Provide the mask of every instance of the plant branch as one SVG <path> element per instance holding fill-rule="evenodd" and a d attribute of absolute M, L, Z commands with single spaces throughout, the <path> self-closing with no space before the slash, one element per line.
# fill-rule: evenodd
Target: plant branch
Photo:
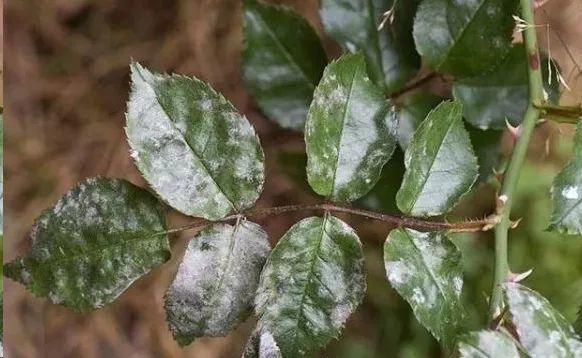
<path fill-rule="evenodd" d="M 404 87 L 398 91 L 395 92 L 390 95 L 390 98 L 393 99 L 397 98 L 409 92 L 414 90 L 431 81 L 435 78 L 438 77 L 438 73 L 434 72 L 432 72 L 412 82 Z"/>
<path fill-rule="evenodd" d="M 521 169 L 526 157 L 529 142 L 541 113 L 540 109 L 536 107 L 543 103 L 543 84 L 540 66 L 540 60 L 535 26 L 529 26 L 523 31 L 527 60 L 527 64 L 529 95 L 529 103 L 522 123 L 519 128 L 519 136 L 512 151 L 504 176 L 497 202 L 498 204 L 497 213 L 500 219 L 495 228 L 495 266 L 494 279 L 490 304 L 490 313 L 493 318 L 501 312 L 503 295 L 502 290 L 502 284 L 506 282 L 509 271 L 508 256 L 507 250 L 508 232 L 511 226 L 510 215 Z M 534 25 L 533 0 L 520 0 L 522 19 L 529 24 Z"/>
<path fill-rule="evenodd" d="M 428 220 L 420 218 L 397 215 L 392 215 L 361 209 L 327 203 L 319 203 L 321 204 L 301 205 L 292 205 L 264 208 L 260 208 L 252 209 L 240 214 L 231 215 L 217 221 L 212 221 L 204 219 L 198 219 L 184 226 L 168 230 L 165 233 L 171 234 L 194 229 L 198 229 L 214 222 L 228 222 L 243 217 L 253 218 L 279 215 L 293 212 L 316 211 L 336 212 L 345 213 L 368 218 L 399 226 L 423 230 L 446 230 L 458 232 L 471 232 L 488 230 L 494 226 L 497 221 L 495 217 L 488 217 L 484 219 L 455 222 L 437 221 Z"/>

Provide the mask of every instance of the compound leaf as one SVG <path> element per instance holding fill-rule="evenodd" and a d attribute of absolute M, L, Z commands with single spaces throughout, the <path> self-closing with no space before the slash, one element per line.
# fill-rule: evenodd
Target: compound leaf
<path fill-rule="evenodd" d="M 207 227 L 190 240 L 176 275 L 166 294 L 165 305 L 169 327 L 176 341 L 183 346 L 190 344 L 196 337 L 209 336 L 224 336 L 250 314 L 261 271 L 270 250 L 268 236 L 260 226 L 251 222 L 241 220 L 234 226 L 223 223 L 217 223 Z"/>
<path fill-rule="evenodd" d="M 517 0 L 425 0 L 420 5 L 415 18 L 413 34 L 417 49 L 429 67 L 440 72 L 451 74 L 458 78 L 476 76 L 494 68 L 510 49 L 514 24 L 512 17 L 517 11 Z"/>
<path fill-rule="evenodd" d="M 288 9 L 281 6 L 264 5 L 255 0 L 246 0 L 244 10 L 244 40 L 243 63 L 244 80 L 247 88 L 263 112 L 283 127 L 298 130 L 303 130 L 308 109 L 311 102 L 314 90 L 320 79 L 328 60 L 317 35 L 307 21 Z"/>
<path fill-rule="evenodd" d="M 533 358 L 560 357 L 582 357 L 582 343 L 569 322 L 540 294 L 524 286 L 514 283 L 506 283 L 504 289 L 510 313 L 521 343 L 527 354 Z"/>
<path fill-rule="evenodd" d="M 497 331 L 490 331 L 484 330 L 477 332 L 471 332 L 460 337 L 459 342 L 459 350 L 461 358 L 497 358 L 501 357 L 506 358 L 519 358 L 520 356 L 514 343 L 507 335 Z"/>
<path fill-rule="evenodd" d="M 166 262 L 170 257 L 163 210 L 159 202 L 150 193 L 124 180 L 101 178 L 91 178 L 79 184 L 68 192 L 51 208 L 46 211 L 37 219 L 31 234 L 33 242 L 30 251 L 24 256 L 6 264 L 4 268 L 6 276 L 25 285 L 28 290 L 37 296 L 47 296 L 53 303 L 62 304 L 76 311 L 85 312 L 101 307 L 117 298 L 130 284 L 156 266 Z"/>
<path fill-rule="evenodd" d="M 126 132 L 132 155 L 141 173 L 161 198 L 174 208 L 185 214 L 215 220 L 222 218 L 232 211 L 240 211 L 253 205 L 261 192 L 264 180 L 264 155 L 258 139 L 253 128 L 245 117 L 238 113 L 231 103 L 209 86 L 198 79 L 175 75 L 170 76 L 151 73 L 136 62 L 131 65 L 132 89 L 128 103 Z"/>
<path fill-rule="evenodd" d="M 526 52 L 522 43 L 513 47 L 498 67 L 490 73 L 475 77 L 463 79 L 454 82 L 453 91 L 454 97 L 463 104 L 463 114 L 466 120 L 474 126 L 481 129 L 506 129 L 506 119 L 514 126 L 518 126 L 522 121 L 527 105 L 529 97 Z M 558 70 L 554 63 L 550 61 L 551 71 L 551 78 L 549 73 L 546 59 L 542 61 L 542 69 L 545 80 L 544 82 L 549 101 L 556 102 L 559 96 L 558 80 L 556 76 Z"/>
<path fill-rule="evenodd" d="M 304 219 L 289 229 L 273 250 L 262 273 L 256 300 L 256 311 L 260 325 L 264 325 L 273 336 L 284 357 L 297 357 L 321 347 L 338 336 L 346 320 L 363 299 L 366 286 L 362 248 L 358 237 L 351 227 L 339 219 L 327 214 L 323 218 L 313 217 Z"/>
<path fill-rule="evenodd" d="M 554 180 L 551 190 L 553 203 L 554 207 L 549 229 L 552 230 L 572 235 L 582 235 L 582 132 L 582 123 L 578 123 L 576 132 L 573 157 L 563 170 L 558 174 Z"/>
<path fill-rule="evenodd" d="M 308 114 L 305 133 L 306 149 L 308 158 L 307 167 L 308 182 L 317 193 L 336 201 L 351 202 L 361 197 L 371 190 L 380 177 L 381 170 L 392 154 L 396 145 L 397 122 L 391 104 L 386 101 L 381 91 L 367 77 L 364 57 L 360 54 L 348 54 L 327 66 L 322 79 L 315 91 L 314 98 Z"/>
<path fill-rule="evenodd" d="M 417 319 L 425 327 L 440 341 L 447 347 L 452 347 L 464 319 L 464 312 L 461 301 L 461 294 L 463 283 L 460 251 L 456 247 L 442 232 L 424 233 L 409 229 L 400 228 L 392 231 L 387 238 L 384 247 L 384 256 L 385 268 L 388 280 L 394 289 L 410 304 Z"/>
<path fill-rule="evenodd" d="M 477 158 L 475 157 L 468 133 L 464 127 L 461 113 L 463 108 L 458 102 L 446 101 L 437 106 L 426 118 L 421 124 L 415 133 L 405 153 L 405 160 L 406 172 L 401 186 L 396 198 L 398 207 L 402 212 L 413 215 L 426 216 L 443 214 L 452 208 L 458 201 L 471 187 L 477 178 L 478 170 Z"/>
<path fill-rule="evenodd" d="M 327 33 L 349 51 L 354 52 L 360 51 L 364 53 L 367 61 L 369 73 L 375 83 L 388 92 L 394 92 L 404 85 L 417 71 L 420 66 L 420 57 L 415 49 L 412 34 L 413 19 L 420 0 L 395 0 L 322 0 L 320 13 L 324 27 Z M 383 14 L 392 9 L 392 20 L 386 19 L 379 30 Z"/>

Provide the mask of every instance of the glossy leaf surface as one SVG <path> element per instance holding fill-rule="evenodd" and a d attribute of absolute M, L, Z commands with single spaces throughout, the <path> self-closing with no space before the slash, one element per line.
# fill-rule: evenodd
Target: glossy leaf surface
<path fill-rule="evenodd" d="M 369 192 L 380 177 L 381 170 L 392 154 L 396 144 L 397 122 L 390 103 L 386 101 L 381 91 L 367 77 L 364 57 L 360 54 L 348 54 L 327 66 L 323 77 L 314 94 L 314 99 L 310 108 L 306 125 L 305 137 L 308 160 L 307 165 L 307 177 L 309 183 L 315 192 L 332 200 L 347 202 L 354 201 Z"/>
<path fill-rule="evenodd" d="M 525 47 L 521 44 L 513 47 L 499 66 L 490 73 L 475 77 L 454 81 L 453 91 L 455 98 L 463 104 L 463 114 L 465 119 L 474 126 L 481 129 L 506 129 L 506 118 L 515 127 L 522 122 L 529 98 L 526 55 Z M 552 71 L 552 77 L 548 79 L 547 59 L 542 59 L 542 69 L 545 78 L 544 82 L 550 102 L 556 102 L 559 96 L 558 81 L 556 77 L 557 68 L 551 61 Z"/>
<path fill-rule="evenodd" d="M 338 336 L 349 315 L 353 312 L 363 299 L 366 284 L 361 243 L 352 228 L 337 218 L 326 213 L 326 217 L 312 217 L 304 219 L 289 229 L 273 250 L 263 271 L 256 299 L 256 311 L 260 324 L 264 325 L 272 334 L 284 357 L 297 357 L 322 347 Z"/>
<path fill-rule="evenodd" d="M 420 124 L 430 112 L 433 109 L 443 100 L 443 98 L 429 93 L 422 92 L 418 92 L 410 95 L 405 98 L 402 105 L 397 109 L 398 121 L 398 142 L 403 151 L 405 151 L 412 138 L 414 133 Z"/>
<path fill-rule="evenodd" d="M 461 336 L 459 343 L 460 358 L 519 358 L 520 356 L 515 345 L 511 339 L 503 333 L 496 331 L 484 331 L 474 332 Z"/>
<path fill-rule="evenodd" d="M 406 172 L 401 186 L 397 196 L 397 205 L 402 212 L 418 216 L 426 216 L 443 214 L 450 210 L 471 187 L 477 178 L 478 170 L 477 158 L 475 157 L 468 133 L 464 127 L 462 119 L 462 106 L 457 102 L 448 101 L 442 103 L 431 112 L 416 131 L 405 153 L 405 160 Z"/>
<path fill-rule="evenodd" d="M 320 79 L 327 62 L 327 58 L 317 35 L 307 21 L 286 7 L 264 5 L 255 0 L 246 0 L 244 12 L 244 40 L 243 63 L 244 80 L 247 88 L 263 112 L 283 127 L 298 130 L 303 130 L 308 109 L 311 102 L 314 90 Z"/>
<path fill-rule="evenodd" d="M 392 231 L 388 236 L 384 246 L 384 256 L 385 268 L 388 280 L 393 288 L 410 304 L 418 321 L 432 333 L 435 338 L 448 347 L 452 347 L 455 338 L 464 319 L 464 313 L 461 301 L 461 294 L 463 283 L 460 251 L 456 247 L 442 232 L 424 233 L 409 229 L 400 228 Z"/>
<path fill-rule="evenodd" d="M 414 38 L 417 49 L 429 67 L 440 72 L 453 75 L 458 78 L 476 76 L 493 69 L 503 58 L 510 49 L 514 24 L 513 16 L 517 10 L 517 0 L 425 0 L 420 5 L 415 18 L 414 29 Z"/>
<path fill-rule="evenodd" d="M 562 171 L 555 178 L 551 189 L 553 204 L 553 211 L 549 229 L 563 233 L 574 235 L 582 235 L 582 123 L 579 123 L 576 130 L 573 157 Z"/>
<path fill-rule="evenodd" d="M 224 336 L 250 314 L 261 271 L 270 250 L 270 246 L 267 235 L 259 225 L 246 221 L 240 221 L 235 225 L 217 223 L 207 227 L 190 240 L 177 273 L 165 297 L 165 307 L 170 328 L 175 339 L 182 346 L 189 344 L 197 337 L 208 336 Z"/>
<path fill-rule="evenodd" d="M 231 103 L 209 86 L 195 78 L 154 74 L 135 62 L 131 66 L 132 89 L 128 104 L 126 133 L 135 163 L 147 181 L 163 200 L 182 213 L 213 220 L 219 219 L 234 211 L 240 211 L 253 205 L 262 190 L 264 178 L 264 156 L 258 139 L 253 128 L 245 117 L 238 113 Z"/>
<path fill-rule="evenodd" d="M 524 286 L 514 283 L 507 283 L 504 288 L 510 313 L 521 343 L 525 349 L 527 354 L 533 358 L 559 357 L 582 357 L 582 343 L 569 322 L 543 297 L 538 293 Z"/>
<path fill-rule="evenodd" d="M 161 205 L 150 193 L 124 180 L 99 178 L 91 178 L 79 184 L 64 195 L 54 206 L 47 210 L 38 218 L 32 231 L 32 247 L 26 255 L 3 266 L 6 276 L 25 285 L 28 290 L 38 296 L 48 297 L 53 303 L 62 304 L 81 313 L 102 307 L 117 298 L 130 284 L 153 268 L 167 261 L 171 256 L 165 228 L 164 214 Z"/>
<path fill-rule="evenodd" d="M 243 352 L 242 358 L 282 358 L 280 350 L 272 334 L 264 327 L 256 327 L 247 343 Z"/>
<path fill-rule="evenodd" d="M 501 154 L 501 148 L 503 135 L 503 131 L 499 130 L 480 130 L 469 125 L 467 127 L 471 141 L 471 143 L 478 160 L 478 170 L 479 174 L 477 182 L 486 182 L 494 173 L 494 171 L 498 166 Z"/>
<path fill-rule="evenodd" d="M 420 66 L 420 58 L 415 49 L 412 34 L 413 19 L 420 0 L 399 1 L 387 0 L 321 0 L 321 15 L 325 30 L 334 39 L 349 51 L 354 52 L 360 51 L 365 54 L 368 66 L 368 71 L 372 79 L 387 92 L 394 92 L 404 85 L 417 71 Z M 384 13 L 393 8 L 393 22 L 387 19 L 381 29 L 379 29 Z"/>

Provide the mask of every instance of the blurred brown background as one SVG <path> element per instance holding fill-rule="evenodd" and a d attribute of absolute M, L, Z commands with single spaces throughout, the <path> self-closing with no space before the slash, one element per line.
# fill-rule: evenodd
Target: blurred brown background
<path fill-rule="evenodd" d="M 210 83 L 246 114 L 258 130 L 267 155 L 267 183 L 259 203 L 263 206 L 316 200 L 311 195 L 303 192 L 278 169 L 279 148 L 301 150 L 300 137 L 285 132 L 261 116 L 243 88 L 240 75 L 241 27 L 241 0 L 116 0 L 4 0 L 5 37 L 4 41 L 5 155 L 5 229 L 4 260 L 11 260 L 28 248 L 27 233 L 35 218 L 82 178 L 99 175 L 127 178 L 137 184 L 144 185 L 129 157 L 123 131 L 125 103 L 128 96 L 128 64 L 132 58 L 155 70 L 195 75 Z M 135 284 L 114 303 L 99 311 L 83 316 L 29 295 L 20 285 L 6 280 L 4 307 L 5 351 L 6 357 L 238 357 L 253 324 L 252 318 L 226 338 L 200 339 L 183 350 L 174 343 L 164 321 L 163 294 L 176 268 L 176 261 L 188 237 L 173 238 L 174 259 Z M 369 294 L 359 312 L 350 319 L 341 343 L 333 343 L 324 356 L 345 357 L 439 356 L 438 345 L 413 320 L 405 305 L 382 280 L 384 275 L 379 249 L 388 229 L 385 225 L 349 218 L 365 241 L 369 281 Z M 565 93 L 564 102 L 580 103 L 582 84 L 574 59 L 582 64 L 582 2 L 578 0 L 551 0 L 538 11 L 539 23 L 550 23 L 550 46 L 573 92 Z M 276 1 L 288 4 L 308 19 L 323 37 L 317 11 L 317 0 Z M 299 216 L 286 216 L 260 220 L 275 241 Z M 557 150 L 546 156 L 554 162 L 554 173 L 568 156 Z M 561 132 L 554 127 L 545 128 L 540 143 L 549 138 L 561 138 Z M 490 256 L 484 256 L 482 265 L 475 268 L 477 273 L 490 271 Z M 475 289 L 479 301 L 482 288 L 486 290 L 490 277 L 485 274 L 483 286 Z M 563 246 L 561 252 L 582 253 L 579 247 Z M 324 40 L 329 53 L 334 55 L 338 50 L 330 41 Z M 488 197 L 476 210 L 489 211 Z M 546 28 L 540 28 L 540 40 L 546 45 Z M 566 300 L 561 308 L 571 315 L 575 307 L 569 307 Z M 185 218 L 174 215 L 172 223 L 185 222 Z M 491 248 L 483 240 L 475 239 L 476 245 Z"/>

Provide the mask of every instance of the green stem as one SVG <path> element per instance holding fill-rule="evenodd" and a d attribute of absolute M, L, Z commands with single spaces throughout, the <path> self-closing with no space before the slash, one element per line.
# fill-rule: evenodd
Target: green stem
<path fill-rule="evenodd" d="M 533 0 L 520 0 L 522 19 L 531 25 L 523 32 L 528 66 L 529 104 L 519 130 L 519 134 L 509 160 L 504 176 L 498 200 L 498 213 L 500 220 L 495 229 L 495 265 L 494 280 L 490 305 L 490 316 L 496 316 L 501 310 L 503 297 L 502 292 L 502 284 L 506 281 L 509 271 L 507 242 L 508 236 L 508 231 L 511 226 L 510 216 L 513 200 L 515 195 L 521 169 L 525 160 L 529 142 L 541 112 L 537 107 L 544 101 L 543 87 L 536 31 L 534 24 Z"/>

